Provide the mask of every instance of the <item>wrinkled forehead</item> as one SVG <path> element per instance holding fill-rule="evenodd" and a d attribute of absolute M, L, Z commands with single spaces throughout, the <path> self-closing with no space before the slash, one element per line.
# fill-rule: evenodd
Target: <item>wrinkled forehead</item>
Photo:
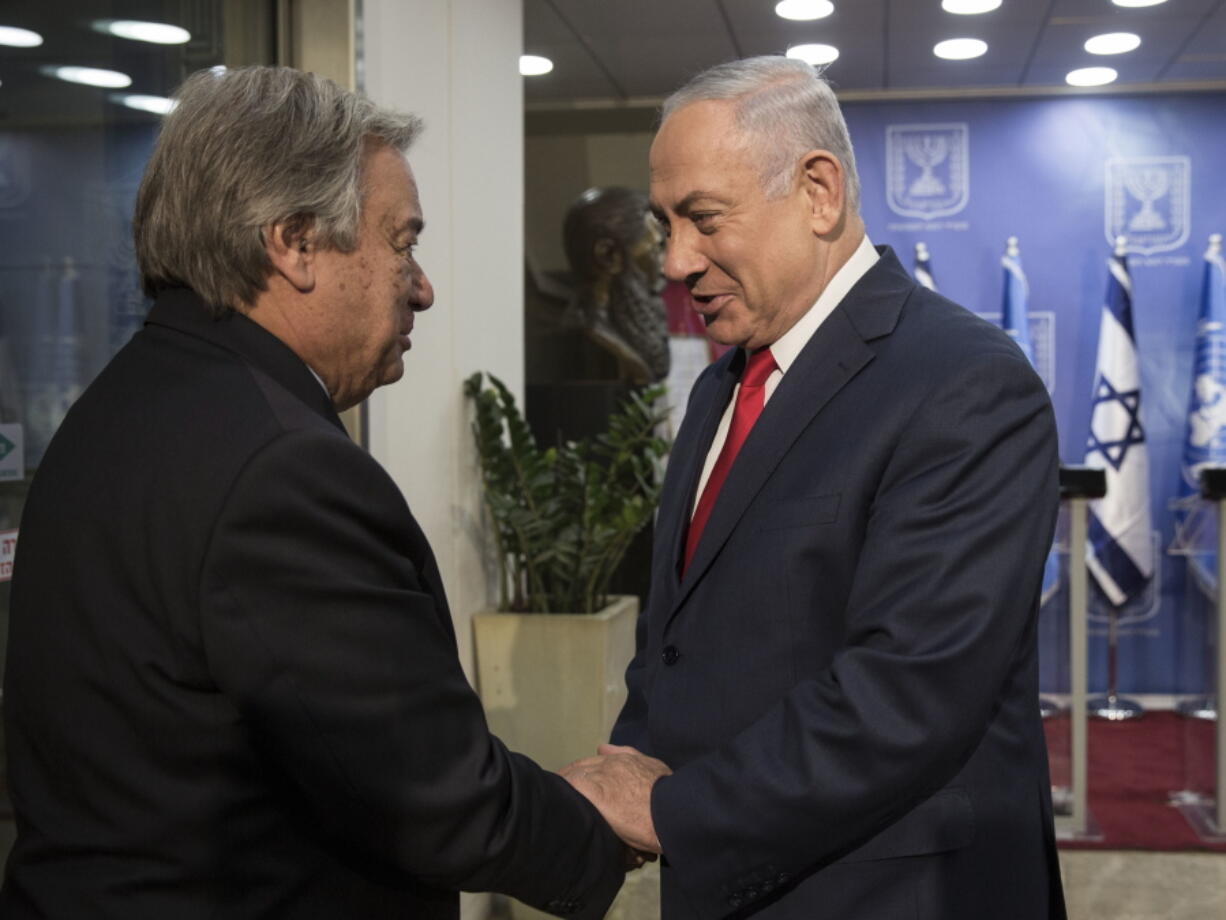
<path fill-rule="evenodd" d="M 721 188 L 747 181 L 757 181 L 757 169 L 751 144 L 736 122 L 732 102 L 717 100 L 692 103 L 674 112 L 663 123 L 654 138 L 650 153 L 651 203 L 654 212 L 675 208 L 676 203 L 700 190 Z"/>

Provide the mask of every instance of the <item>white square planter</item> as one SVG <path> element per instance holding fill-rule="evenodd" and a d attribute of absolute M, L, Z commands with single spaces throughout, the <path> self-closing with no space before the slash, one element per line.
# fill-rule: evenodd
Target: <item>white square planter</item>
<path fill-rule="evenodd" d="M 624 672 L 633 654 L 638 598 L 621 595 L 595 614 L 550 614 L 482 612 L 473 616 L 478 688 L 492 732 L 512 749 L 526 754 L 547 769 L 556 770 L 577 759 L 595 754 L 597 744 L 606 742 L 626 697 Z"/>

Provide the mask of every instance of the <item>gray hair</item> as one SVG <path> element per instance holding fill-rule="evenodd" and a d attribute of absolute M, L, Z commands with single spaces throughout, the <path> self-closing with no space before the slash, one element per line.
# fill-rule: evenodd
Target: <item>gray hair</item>
<path fill-rule="evenodd" d="M 860 189 L 853 150 L 845 120 L 829 83 L 815 67 L 801 61 L 780 56 L 761 56 L 721 64 L 702 72 L 666 99 L 663 106 L 663 120 L 682 107 L 701 101 L 728 100 L 736 102 L 736 122 L 749 139 L 758 141 L 752 146 L 761 159 L 760 174 L 766 196 L 777 197 L 787 193 L 794 181 L 798 158 L 811 149 L 826 149 L 835 155 L 843 166 L 845 194 L 850 214 L 859 212 Z"/>
<path fill-rule="evenodd" d="M 206 69 L 189 77 L 176 93 L 177 107 L 166 118 L 138 192 L 133 224 L 136 255 L 146 294 L 153 296 L 163 288 L 185 285 L 196 291 L 218 315 L 254 302 L 258 292 L 265 289 L 270 269 L 262 229 L 279 221 L 314 231 L 319 246 L 345 251 L 356 249 L 363 196 L 362 171 L 369 144 L 384 144 L 403 153 L 422 129 L 418 117 L 389 111 L 321 76 L 288 68 L 256 66 L 215 73 Z"/>

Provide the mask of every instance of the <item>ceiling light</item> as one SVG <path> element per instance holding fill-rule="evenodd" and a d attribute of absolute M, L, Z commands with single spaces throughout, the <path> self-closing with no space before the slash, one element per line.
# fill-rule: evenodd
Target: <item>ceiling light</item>
<path fill-rule="evenodd" d="M 552 60 L 546 57 L 534 55 L 521 55 L 519 59 L 519 71 L 522 76 L 534 76 L 546 74 L 552 71 L 554 66 Z"/>
<path fill-rule="evenodd" d="M 1114 4 L 1120 7 L 1131 8 L 1136 8 L 1154 6 L 1166 2 L 1166 0 L 1113 0 Z"/>
<path fill-rule="evenodd" d="M 1133 33 L 1120 32 L 1096 35 L 1086 41 L 1084 47 L 1087 52 L 1098 55 L 1109 55 L 1129 52 L 1140 46 L 1141 40 L 1139 36 Z"/>
<path fill-rule="evenodd" d="M 40 73 L 70 82 L 99 87 L 120 89 L 130 86 L 132 81 L 128 75 L 112 70 L 75 66 L 60 66 L 47 65 L 40 67 Z"/>
<path fill-rule="evenodd" d="M 1003 0 L 943 0 L 942 7 L 946 12 L 962 15 L 969 15 L 980 14 L 992 11 L 1000 7 Z"/>
<path fill-rule="evenodd" d="M 963 60 L 975 58 L 983 55 L 988 49 L 987 43 L 979 39 L 971 38 L 956 38 L 943 41 L 936 44 L 933 49 L 933 53 L 938 57 L 949 60 Z"/>
<path fill-rule="evenodd" d="M 39 33 L 21 28 L 9 26 L 0 26 L 0 45 L 15 47 L 36 47 L 43 44 L 43 38 Z"/>
<path fill-rule="evenodd" d="M 780 0 L 775 7 L 775 13 L 782 18 L 795 21 L 810 21 L 825 18 L 834 13 L 834 4 L 828 0 Z"/>
<path fill-rule="evenodd" d="M 161 115 L 169 114 L 177 106 L 178 102 L 166 97 L 138 94 L 111 94 L 110 99 L 115 102 L 129 108 Z"/>
<path fill-rule="evenodd" d="M 1075 70 L 1067 74 L 1066 81 L 1069 85 L 1080 87 L 1090 87 L 1108 84 L 1116 80 L 1118 75 L 1115 69 L 1107 67 L 1088 67 Z"/>
<path fill-rule="evenodd" d="M 792 45 L 786 52 L 787 57 L 804 61 L 810 65 L 819 66 L 831 63 L 839 57 L 839 51 L 835 46 L 819 43 Z"/>
<path fill-rule="evenodd" d="M 171 45 L 188 43 L 192 35 L 185 29 L 171 24 L 132 20 L 115 20 L 103 19 L 92 22 L 94 30 L 126 39 L 151 43 Z"/>

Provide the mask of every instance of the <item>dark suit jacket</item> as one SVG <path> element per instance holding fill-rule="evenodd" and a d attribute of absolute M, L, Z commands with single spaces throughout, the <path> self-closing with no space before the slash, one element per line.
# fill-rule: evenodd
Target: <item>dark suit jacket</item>
<path fill-rule="evenodd" d="M 599 918 L 621 883 L 621 846 L 593 808 L 557 776 L 541 770 L 494 739 L 459 664 L 448 607 L 432 552 L 396 486 L 374 459 L 347 438 L 320 384 L 288 347 L 242 315 L 212 321 L 193 292 L 178 289 L 161 296 L 148 321 L 73 407 L 34 478 L 24 514 L 12 593 L 9 653 L 4 695 L 9 777 L 19 830 L 0 897 L 0 916 L 142 920 L 209 918 L 438 918 L 458 916 L 458 889 L 502 891 L 557 913 Z"/>
<path fill-rule="evenodd" d="M 1035 628 L 1043 562 L 1051 540 L 1057 508 L 1057 450 L 1052 411 L 1041 381 L 1002 331 L 914 283 L 887 249 L 818 330 L 784 376 L 735 461 L 683 580 L 676 575 L 699 472 L 745 357 L 736 349 L 700 376 L 670 461 L 658 523 L 650 601 L 640 619 L 637 654 L 628 671 L 629 697 L 613 736 L 661 758 L 677 771 L 655 785 L 651 809 L 665 856 L 663 901 L 666 920 L 752 913 L 773 919 L 1037 920 L 1063 916 L 1044 742 L 1037 706 Z"/>

